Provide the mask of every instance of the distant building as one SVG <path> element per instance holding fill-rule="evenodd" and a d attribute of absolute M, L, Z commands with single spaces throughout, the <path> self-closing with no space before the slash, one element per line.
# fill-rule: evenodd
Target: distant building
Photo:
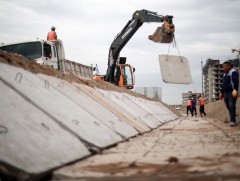
<path fill-rule="evenodd" d="M 224 73 L 222 67 L 222 63 L 224 62 L 223 60 L 221 64 L 220 61 L 220 60 L 207 59 L 206 63 L 203 67 L 204 85 L 204 91 L 205 99 L 206 103 L 211 102 L 218 100 L 221 92 L 222 83 L 223 79 L 223 75 Z M 230 61 L 235 69 L 239 70 L 240 63 L 239 58 L 235 58 L 237 59 L 229 60 L 227 61 Z"/>
<path fill-rule="evenodd" d="M 139 93 L 147 97 L 151 98 L 155 98 L 161 101 L 162 101 L 162 88 L 160 87 L 135 87 L 135 92 Z"/>

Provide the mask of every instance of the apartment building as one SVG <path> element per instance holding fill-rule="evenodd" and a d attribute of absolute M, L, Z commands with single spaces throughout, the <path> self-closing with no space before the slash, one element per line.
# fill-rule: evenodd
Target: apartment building
<path fill-rule="evenodd" d="M 221 91 L 223 76 L 224 73 L 222 68 L 222 64 L 224 61 L 209 59 L 207 59 L 206 63 L 203 67 L 204 86 L 204 95 L 206 103 L 211 102 L 218 100 L 219 100 L 219 98 Z M 239 70 L 240 63 L 239 58 L 238 58 L 231 60 L 227 60 L 230 61 L 232 63 L 233 67 L 237 70 Z"/>

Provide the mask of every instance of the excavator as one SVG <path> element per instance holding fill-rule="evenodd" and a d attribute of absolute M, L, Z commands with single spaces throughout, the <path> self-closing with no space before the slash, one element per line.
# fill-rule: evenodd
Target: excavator
<path fill-rule="evenodd" d="M 104 80 L 108 82 L 112 83 L 120 87 L 124 87 L 128 89 L 134 89 L 134 73 L 135 69 L 129 64 L 126 64 L 126 57 L 119 57 L 121 51 L 131 38 L 142 25 L 144 23 L 149 23 L 154 22 L 159 23 L 163 23 L 162 26 L 157 28 L 153 35 L 148 35 L 148 39 L 153 41 L 157 43 L 170 43 L 173 41 L 175 28 L 172 21 L 173 16 L 167 15 L 166 16 L 158 15 L 157 12 L 153 12 L 148 10 L 143 9 L 135 11 L 132 17 L 127 23 L 121 31 L 121 32 L 117 34 L 112 43 L 109 50 L 108 61 L 108 66 L 107 71 L 105 76 L 97 75 L 94 76 L 93 79 L 98 80 Z"/>

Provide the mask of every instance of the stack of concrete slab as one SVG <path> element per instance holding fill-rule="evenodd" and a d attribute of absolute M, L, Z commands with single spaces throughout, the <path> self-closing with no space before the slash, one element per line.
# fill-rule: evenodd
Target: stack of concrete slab
<path fill-rule="evenodd" d="M 21 177 L 25 179 L 32 178 L 39 178 L 50 172 L 54 169 L 75 161 L 85 158 L 93 153 L 112 146 L 124 140 L 151 130 L 169 121 L 176 119 L 177 117 L 174 113 L 159 102 L 155 102 L 139 98 L 123 93 L 103 90 L 76 83 L 71 83 L 52 77 L 40 74 L 36 75 L 22 69 L 0 63 L 0 135 L 0 173 L 2 167 L 16 177 Z"/>

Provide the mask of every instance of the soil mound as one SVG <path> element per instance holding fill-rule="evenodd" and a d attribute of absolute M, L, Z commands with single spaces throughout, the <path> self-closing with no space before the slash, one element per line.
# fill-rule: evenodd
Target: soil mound
<path fill-rule="evenodd" d="M 230 118 L 229 113 L 227 109 L 223 100 L 218 101 L 214 102 L 213 102 L 206 104 L 205 109 L 206 114 L 207 112 L 207 117 L 208 117 L 223 121 L 230 121 Z M 236 105 L 236 120 L 240 125 L 240 96 L 238 96 L 238 99 Z"/>

